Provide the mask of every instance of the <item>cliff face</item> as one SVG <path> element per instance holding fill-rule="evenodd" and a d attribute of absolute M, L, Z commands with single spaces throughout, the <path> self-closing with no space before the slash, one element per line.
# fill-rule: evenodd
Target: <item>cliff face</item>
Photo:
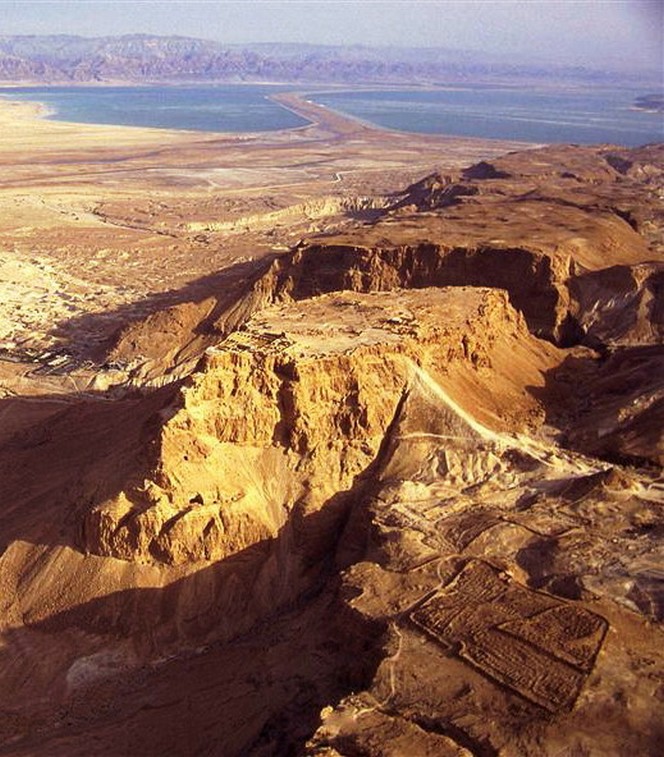
<path fill-rule="evenodd" d="M 662 526 L 662 256 L 658 223 L 659 148 L 621 152 L 557 148 L 514 155 L 448 177 L 436 175 L 375 204 L 370 222 L 349 219 L 343 230 L 314 237 L 266 264 L 239 288 L 158 312 L 119 331 L 105 358 L 125 364 L 127 382 L 103 392 L 41 398 L 15 433 L 5 429 L 0 450 L 0 743 L 8 754 L 88 754 L 93 743 L 101 753 L 338 754 L 384 754 L 387 740 L 401 754 L 528 754 L 625 750 L 647 755 L 659 742 L 654 706 L 662 686 L 660 533 Z M 40 416 L 38 403 L 57 407 Z"/>
<path fill-rule="evenodd" d="M 174 563 L 222 558 L 278 533 L 295 509 L 301 517 L 318 510 L 337 493 L 352 489 L 354 481 L 372 466 L 417 368 L 453 378 L 466 402 L 475 400 L 475 413 L 500 425 L 515 424 L 517 415 L 537 414 L 537 403 L 524 393 L 526 382 L 541 383 L 541 373 L 556 362 L 557 350 L 529 336 L 524 320 L 510 306 L 504 292 L 469 288 L 401 291 L 391 294 L 333 294 L 307 299 L 290 277 L 287 286 L 299 297 L 296 303 L 262 309 L 235 333 L 207 351 L 195 372 L 181 385 L 173 402 L 160 413 L 163 421 L 152 443 L 156 459 L 142 484 L 97 507 L 85 517 L 82 546 L 89 552 L 129 559 Z M 500 372 L 501 379 L 488 389 L 489 377 Z"/>
<path fill-rule="evenodd" d="M 437 286 L 490 286 L 508 291 L 511 304 L 524 314 L 531 332 L 564 347 L 581 344 L 597 349 L 615 343 L 656 343 L 661 337 L 662 210 L 658 192 L 662 158 L 660 146 L 628 151 L 564 147 L 513 154 L 490 164 L 480 164 L 456 176 L 434 175 L 406 189 L 402 196 L 384 199 L 385 207 L 371 223 L 352 223 L 348 232 L 315 237 L 276 259 L 267 270 L 259 272 L 232 301 L 218 297 L 179 306 L 121 330 L 109 347 L 109 358 L 129 366 L 138 381 L 185 373 L 206 347 L 241 326 L 255 312 L 268 305 L 341 290 L 364 292 Z"/>
<path fill-rule="evenodd" d="M 151 660 L 208 643 L 231 639 L 320 584 L 333 566 L 336 547 L 353 507 L 374 485 L 408 396 L 419 393 L 422 379 L 445 382 L 456 411 L 465 406 L 497 428 L 514 431 L 540 424 L 544 411 L 532 392 L 561 357 L 556 348 L 529 335 L 525 322 L 499 290 L 450 288 L 377 293 L 336 293 L 266 308 L 205 354 L 189 378 L 142 396 L 66 408 L 42 428 L 39 440 L 31 433 L 14 438 L 4 464 L 6 493 L 13 492 L 12 506 L 3 513 L 12 527 L 3 531 L 11 540 L 0 561 L 4 633 L 29 647 L 32 660 L 48 658 L 48 666 L 30 666 L 31 678 L 23 679 L 25 668 L 5 655 L 2 663 L 16 703 L 31 703 L 34 686 L 57 686 L 77 697 L 91 682 L 106 681 L 112 668 L 131 671 L 137 659 Z M 343 633 L 376 636 L 351 610 Z M 52 461 L 37 481 L 33 475 L 38 458 Z M 488 474 L 493 463 L 476 463 Z M 89 657 L 89 674 L 78 670 Z M 54 638 L 70 641 L 53 648 Z"/>

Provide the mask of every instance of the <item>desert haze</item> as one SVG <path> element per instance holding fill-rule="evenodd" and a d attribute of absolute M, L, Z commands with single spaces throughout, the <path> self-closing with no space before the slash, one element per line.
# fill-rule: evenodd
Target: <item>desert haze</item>
<path fill-rule="evenodd" d="M 78 124 L 48 120 L 40 103 L 0 99 L 0 756 L 167 755 L 453 756 L 654 755 L 660 751 L 664 679 L 663 595 L 664 417 L 664 147 L 543 145 L 386 131 L 316 104 L 295 90 L 275 97 L 309 124 L 289 131 L 234 134 Z M 18 79 L 35 72 L 17 63 Z"/>

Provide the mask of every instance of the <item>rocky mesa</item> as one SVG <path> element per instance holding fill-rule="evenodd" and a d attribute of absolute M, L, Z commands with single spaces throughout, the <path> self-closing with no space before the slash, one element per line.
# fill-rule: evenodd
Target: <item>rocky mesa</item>
<path fill-rule="evenodd" d="M 233 291 L 209 291 L 125 324 L 95 349 L 94 384 L 43 417 L 37 412 L 3 435 L 0 450 L 0 754 L 117 754 L 502 755 L 657 753 L 664 686 L 662 576 L 664 424 L 664 260 L 662 246 L 662 145 L 636 149 L 551 147 L 514 153 L 455 172 L 434 174 L 374 202 L 257 264 Z M 5 398 L 7 418 L 23 398 Z"/>

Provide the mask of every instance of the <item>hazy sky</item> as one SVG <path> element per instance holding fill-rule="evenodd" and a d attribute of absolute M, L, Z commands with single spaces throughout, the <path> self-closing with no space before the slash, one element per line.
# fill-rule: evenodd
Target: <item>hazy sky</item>
<path fill-rule="evenodd" d="M 229 43 L 266 42 L 307 42 L 329 44 L 353 44 L 448 47 L 495 52 L 510 52 L 587 65 L 616 65 L 662 68 L 662 2 L 655 0 L 441 0 L 246 0 L 242 2 L 213 0 L 0 0 L 0 34 L 76 34 L 95 36 L 135 33 L 176 34 L 213 39 Z"/>

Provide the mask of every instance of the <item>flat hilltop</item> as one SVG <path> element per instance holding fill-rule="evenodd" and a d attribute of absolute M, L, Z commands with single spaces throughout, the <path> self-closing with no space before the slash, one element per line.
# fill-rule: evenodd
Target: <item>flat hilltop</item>
<path fill-rule="evenodd" d="M 414 179 L 438 161 L 450 168 L 521 146 L 517 143 L 399 134 L 372 127 L 292 95 L 281 95 L 279 100 L 311 121 L 311 126 L 291 131 L 238 135 L 77 124 L 45 120 L 40 104 L 0 100 L 0 124 L 5 138 L 0 146 L 0 195 L 5 243 L 3 254 L 4 278 L 9 288 L 0 305 L 0 323 L 7 317 L 7 330 L 0 337 L 32 354 L 53 347 L 53 326 L 66 323 L 85 325 L 85 315 L 103 309 L 111 330 L 123 322 L 123 316 L 113 320 L 114 310 L 127 311 L 152 296 L 165 303 L 174 291 L 210 275 L 260 259 L 287 248 L 306 233 L 322 229 L 353 206 L 371 205 L 375 200 L 361 196 L 387 193 Z M 88 339 L 81 331 L 76 340 Z"/>
<path fill-rule="evenodd" d="M 0 523 L 0 755 L 338 755 L 657 754 L 660 730 L 657 707 L 664 683 L 661 535 L 664 528 L 664 325 L 663 146 L 542 146 L 384 132 L 291 95 L 279 97 L 311 123 L 293 131 L 240 135 L 83 125 L 48 121 L 39 105 L 0 100 Z"/>

